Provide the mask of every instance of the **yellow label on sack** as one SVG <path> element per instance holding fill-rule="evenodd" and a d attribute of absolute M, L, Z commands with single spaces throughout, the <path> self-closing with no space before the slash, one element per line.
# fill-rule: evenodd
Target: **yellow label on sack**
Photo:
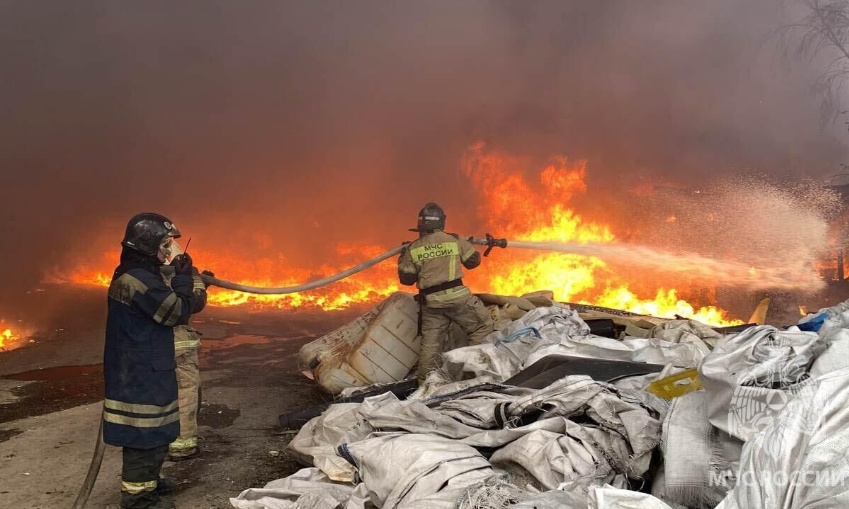
<path fill-rule="evenodd" d="M 693 368 L 653 382 L 646 388 L 647 391 L 660 397 L 667 400 L 692 392 L 699 390 L 703 387 L 699 377 L 697 368 Z"/>

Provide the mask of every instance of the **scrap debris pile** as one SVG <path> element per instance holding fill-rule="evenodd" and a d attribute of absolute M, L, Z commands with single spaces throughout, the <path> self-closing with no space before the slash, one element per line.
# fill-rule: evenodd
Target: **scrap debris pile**
<path fill-rule="evenodd" d="M 752 324 L 730 329 L 715 329 L 694 321 L 620 315 L 555 303 L 543 292 L 524 297 L 482 296 L 497 320 L 496 330 L 480 345 L 455 348 L 444 354 L 441 367 L 411 394 L 395 390 L 415 364 L 415 306 L 410 295 L 399 293 L 356 321 L 303 348 L 301 358 L 319 384 L 330 392 L 351 396 L 307 421 L 289 445 L 289 452 L 307 467 L 290 476 L 243 492 L 230 503 L 240 509 L 281 508 L 623 508 L 641 509 L 684 508 L 849 507 L 849 307 L 846 303 L 809 315 L 789 328 Z M 454 329 L 451 341 L 463 342 Z"/>

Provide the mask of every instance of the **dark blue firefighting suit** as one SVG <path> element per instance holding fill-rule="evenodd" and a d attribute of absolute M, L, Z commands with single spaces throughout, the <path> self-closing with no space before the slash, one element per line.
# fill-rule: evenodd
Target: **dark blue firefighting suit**
<path fill-rule="evenodd" d="M 105 396 L 103 419 L 104 443 L 123 447 L 124 461 L 122 476 L 122 508 L 144 508 L 156 503 L 159 497 L 157 486 L 160 470 L 170 443 L 179 436 L 179 414 L 173 327 L 187 323 L 193 307 L 193 282 L 191 276 L 175 275 L 169 288 L 164 282 L 156 265 L 134 256 L 125 249 L 120 266 L 116 269 L 108 294 L 108 311 L 104 357 Z"/>

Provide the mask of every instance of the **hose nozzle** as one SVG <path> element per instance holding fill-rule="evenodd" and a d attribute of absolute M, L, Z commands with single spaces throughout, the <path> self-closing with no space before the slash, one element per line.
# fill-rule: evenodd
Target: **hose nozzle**
<path fill-rule="evenodd" d="M 493 247 L 506 248 L 507 246 L 507 240 L 504 238 L 494 238 L 491 234 L 487 233 L 485 234 L 487 248 L 484 252 L 484 257 L 488 256 Z"/>

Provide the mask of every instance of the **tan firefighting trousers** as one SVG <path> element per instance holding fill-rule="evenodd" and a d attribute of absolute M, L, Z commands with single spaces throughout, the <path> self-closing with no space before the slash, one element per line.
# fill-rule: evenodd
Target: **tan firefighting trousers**
<path fill-rule="evenodd" d="M 448 332 L 451 322 L 455 323 L 468 335 L 470 345 L 480 344 L 481 340 L 493 331 L 494 323 L 491 315 L 479 298 L 467 290 L 458 296 L 458 300 L 448 301 L 443 300 L 438 297 L 427 296 L 422 311 L 422 335 L 418 374 L 419 381 L 423 382 L 428 373 L 436 367 L 438 359 L 448 338 Z"/>
<path fill-rule="evenodd" d="M 199 401 L 200 376 L 199 371 L 198 350 L 200 343 L 196 333 L 190 329 L 175 330 L 175 355 L 177 367 L 176 371 L 178 386 L 180 425 L 180 436 L 169 445 L 169 456 L 174 457 L 192 455 L 197 449 L 197 422 Z"/>

